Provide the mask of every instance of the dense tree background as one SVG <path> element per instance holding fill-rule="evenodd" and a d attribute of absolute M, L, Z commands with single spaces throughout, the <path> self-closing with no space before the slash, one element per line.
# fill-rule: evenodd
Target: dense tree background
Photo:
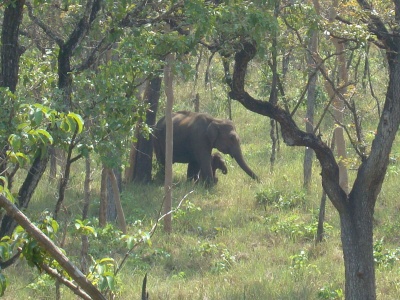
<path fill-rule="evenodd" d="M 376 290 L 373 251 L 373 218 L 375 205 L 388 167 L 390 152 L 400 123 L 399 58 L 398 24 L 400 5 L 397 1 L 278 1 L 162 1 L 158 2 L 90 0 L 86 1 L 9 1 L 0 4 L 2 16 L 0 93 L 0 173 L 2 184 L 0 192 L 22 209 L 28 210 L 31 198 L 46 169 L 51 156 L 58 186 L 57 199 L 50 217 L 59 219 L 74 164 L 84 164 L 84 157 L 93 159 L 113 181 L 113 192 L 103 203 L 116 203 L 119 224 L 125 224 L 117 193 L 123 188 L 118 176 L 125 169 L 130 169 L 129 177 L 136 182 L 150 183 L 152 176 L 151 126 L 156 122 L 156 116 L 164 113 L 165 97 L 160 97 L 163 88 L 161 78 L 168 56 L 175 53 L 172 69 L 177 83 L 197 79 L 199 62 L 203 60 L 207 70 L 218 64 L 224 68 L 224 76 L 212 81 L 207 71 L 207 83 L 211 91 L 218 85 L 229 89 L 229 97 L 248 109 L 271 119 L 272 165 L 281 139 L 289 146 L 301 146 L 313 149 L 321 167 L 322 187 L 340 216 L 346 281 L 345 291 L 346 299 L 376 299 Z M 11 235 L 17 224 L 9 210 L 2 218 L 0 233 L 2 237 Z M 381 65 L 386 68 L 389 75 L 380 86 L 375 85 L 371 69 Z M 311 176 L 311 154 L 306 152 L 304 187 Z M 358 169 L 354 183 L 348 182 L 347 166 Z M 375 134 L 368 139 L 363 123 Z M 39 267 L 43 269 L 48 262 L 42 255 Z M 193 104 L 188 99 L 183 108 L 193 109 Z M 329 144 L 331 135 L 337 152 L 333 152 Z M 86 174 L 89 182 L 91 168 L 87 164 Z M 329 132 L 329 138 L 321 137 L 321 131 Z M 130 149 L 136 154 L 129 164 Z M 300 113 L 306 108 L 308 113 L 304 119 Z M 365 94 L 375 101 L 366 103 Z M 345 142 L 352 146 L 350 154 Z M 10 254 L 18 251 L 11 247 Z M 145 86 L 144 97 L 140 89 Z M 106 189 L 103 179 L 102 190 Z"/>

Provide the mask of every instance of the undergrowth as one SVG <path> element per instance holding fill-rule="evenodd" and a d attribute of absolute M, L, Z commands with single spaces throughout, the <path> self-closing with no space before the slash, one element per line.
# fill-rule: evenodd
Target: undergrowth
<path fill-rule="evenodd" d="M 310 193 L 302 190 L 302 148 L 285 147 L 282 143 L 273 171 L 269 166 L 269 120 L 245 110 L 233 102 L 233 118 L 237 125 L 237 130 L 242 139 L 242 148 L 247 162 L 261 178 L 260 182 L 252 181 L 231 158 L 227 157 L 228 175 L 219 174 L 219 183 L 209 190 L 185 181 L 185 166 L 174 165 L 174 207 L 186 196 L 179 209 L 173 214 L 173 233 L 168 235 L 163 232 L 163 225 L 161 221 L 150 242 L 142 245 L 130 253 L 126 264 L 117 277 L 117 299 L 138 299 L 141 293 L 142 279 L 148 274 L 147 288 L 152 299 L 344 299 L 344 274 L 338 215 L 329 201 L 326 208 L 325 238 L 322 243 L 315 245 L 319 204 L 322 193 L 318 165 L 315 160 Z M 395 161 L 391 166 L 376 207 L 376 216 L 374 253 L 377 269 L 377 291 L 379 299 L 396 299 L 400 289 L 398 230 L 400 226 L 399 205 L 396 201 L 397 173 L 400 169 Z M 132 184 L 123 187 L 122 202 L 127 220 L 130 235 L 148 232 L 157 220 L 163 198 L 163 187 L 159 181 L 148 185 Z M 101 229 L 97 227 L 99 180 L 99 170 L 95 170 L 89 222 L 98 233 L 90 238 L 90 253 L 94 261 L 102 257 L 111 257 L 118 266 L 127 250 L 127 242 L 114 223 Z M 21 263 L 4 270 L 12 288 L 7 290 L 4 299 L 54 299 L 55 291 L 54 281 Z M 80 209 L 83 197 L 82 178 L 76 169 L 59 222 L 62 228 L 56 240 L 63 243 L 68 256 L 79 265 L 81 241 L 80 235 L 76 233 L 76 221 L 81 215 Z M 57 188 L 56 183 L 49 183 L 44 180 L 39 187 L 34 200 L 26 212 L 32 220 L 54 206 L 54 192 Z M 62 299 L 76 299 L 67 289 L 61 288 Z M 67 233 L 64 240 L 61 232 Z M 350 173 L 352 179 L 356 174 Z"/>

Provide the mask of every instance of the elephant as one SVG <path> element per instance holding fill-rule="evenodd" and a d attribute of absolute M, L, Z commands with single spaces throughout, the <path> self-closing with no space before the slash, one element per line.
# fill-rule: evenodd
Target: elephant
<path fill-rule="evenodd" d="M 216 152 L 212 154 L 211 161 L 211 165 L 213 174 L 214 182 L 216 183 L 218 182 L 218 178 L 216 175 L 216 170 L 219 169 L 221 170 L 224 175 L 226 175 L 228 172 L 227 167 L 225 161 L 222 156 L 219 152 Z"/>
<path fill-rule="evenodd" d="M 239 166 L 253 179 L 258 180 L 257 176 L 250 168 L 245 161 L 241 151 L 239 135 L 236 132 L 234 124 L 231 120 L 221 119 L 217 119 L 206 113 L 199 113 L 187 111 L 179 111 L 172 114 L 173 130 L 173 163 L 188 163 L 187 174 L 188 179 L 195 178 L 200 170 L 200 179 L 208 185 L 215 184 L 212 166 L 212 157 L 211 153 L 214 148 L 225 154 L 228 154 L 235 159 Z M 154 128 L 153 139 L 154 150 L 158 161 L 161 165 L 165 165 L 165 144 L 166 128 L 165 117 L 162 117 L 157 123 Z"/>
<path fill-rule="evenodd" d="M 216 152 L 211 155 L 211 164 L 214 183 L 216 183 L 218 182 L 218 178 L 216 175 L 216 170 L 219 169 L 220 169 L 223 174 L 226 175 L 228 172 L 228 170 L 224 159 L 220 153 L 218 152 Z M 200 178 L 200 168 L 197 172 L 195 177 L 194 178 L 190 178 L 190 175 L 188 179 L 193 179 L 197 182 Z"/>

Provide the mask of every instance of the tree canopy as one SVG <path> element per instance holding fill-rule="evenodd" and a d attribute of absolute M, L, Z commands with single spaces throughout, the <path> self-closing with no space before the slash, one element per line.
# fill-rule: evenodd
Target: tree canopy
<path fill-rule="evenodd" d="M 389 163 L 389 157 L 400 122 L 399 59 L 398 22 L 400 7 L 398 1 L 284 1 L 130 1 L 86 0 L 54 1 L 38 0 L 32 1 L 10 0 L 0 4 L 2 16 L 0 92 L 0 192 L 21 209 L 27 209 L 33 194 L 45 171 L 53 147 L 68 153 L 66 169 L 60 183 L 59 197 L 54 215 L 56 219 L 68 181 L 71 164 L 93 153 L 97 161 L 108 168 L 120 168 L 127 164 L 127 152 L 132 141 L 137 139 L 134 128 L 140 128 L 140 134 L 151 139 L 151 124 L 146 123 L 147 103 L 141 100 L 140 87 L 145 83 L 160 77 L 171 53 L 176 54 L 173 69 L 177 80 L 190 81 L 197 77 L 196 64 L 204 51 L 208 55 L 207 66 L 221 64 L 224 71 L 217 84 L 228 89 L 228 95 L 249 110 L 275 120 L 280 125 L 280 133 L 286 145 L 312 148 L 320 164 L 322 186 L 340 216 L 346 280 L 346 299 L 376 299 L 373 253 L 373 213 Z M 342 128 L 354 151 L 350 158 L 336 157 L 326 139 L 319 134 L 321 121 L 328 116 L 333 119 L 330 126 Z M 301 130 L 299 112 L 305 105 L 305 95 L 309 84 L 317 84 L 316 107 L 323 113 L 308 132 Z M 339 167 L 351 160 L 358 173 L 348 190 L 340 184 Z M 2 237 L 11 236 L 17 224 L 9 213 L 2 220 L 0 231 Z M 372 68 L 386 67 L 388 75 L 384 84 L 377 84 Z M 351 111 L 344 119 L 338 118 L 332 110 L 339 108 L 331 103 L 336 100 L 344 105 L 339 109 Z M 319 36 L 317 53 L 308 47 L 313 31 Z M 370 119 L 368 125 L 375 134 L 368 139 L 362 125 L 365 119 Z M 365 93 L 374 100 L 372 104 L 363 102 Z M 321 80 L 316 83 L 310 79 L 318 73 Z M 18 188 L 13 184 L 19 175 Z M 21 171 L 25 168 L 29 170 L 27 174 Z"/>

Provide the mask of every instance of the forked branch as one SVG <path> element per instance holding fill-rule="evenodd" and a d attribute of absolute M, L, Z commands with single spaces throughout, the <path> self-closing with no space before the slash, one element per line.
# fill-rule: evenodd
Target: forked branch
<path fill-rule="evenodd" d="M 346 208 L 347 204 L 347 196 L 343 189 L 339 186 L 339 170 L 338 165 L 330 148 L 319 137 L 314 134 L 305 132 L 299 129 L 290 114 L 278 106 L 265 101 L 255 99 L 245 91 L 245 87 L 244 83 L 248 64 L 256 53 L 256 46 L 250 42 L 246 42 L 240 51 L 235 54 L 235 64 L 232 82 L 230 86 L 232 91 L 229 94 L 231 98 L 238 101 L 248 109 L 259 114 L 269 117 L 280 123 L 283 140 L 289 146 L 303 146 L 312 148 L 314 150 L 322 168 L 322 184 L 327 194 L 335 207 L 339 212 L 343 212 Z"/>

